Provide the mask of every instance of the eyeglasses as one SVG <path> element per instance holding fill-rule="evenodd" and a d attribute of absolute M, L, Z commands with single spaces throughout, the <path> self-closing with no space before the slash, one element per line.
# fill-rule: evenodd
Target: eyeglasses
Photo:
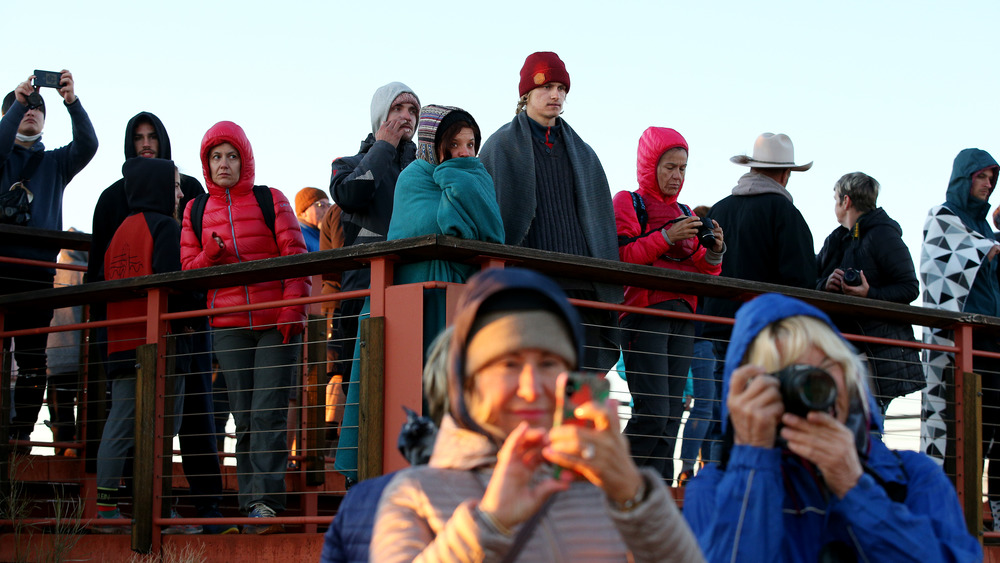
<path fill-rule="evenodd" d="M 311 205 L 313 206 L 322 209 L 332 207 L 333 204 L 327 200 L 318 200 Z"/>

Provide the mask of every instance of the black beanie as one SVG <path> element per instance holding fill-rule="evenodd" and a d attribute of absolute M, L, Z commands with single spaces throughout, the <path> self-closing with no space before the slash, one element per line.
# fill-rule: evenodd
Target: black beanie
<path fill-rule="evenodd" d="M 7 112 L 16 100 L 16 96 L 13 90 L 6 95 L 0 108 L 0 115 L 8 113 Z M 46 109 L 44 103 L 44 99 L 41 104 L 40 109 L 43 115 L 47 114 L 46 113 Z"/>

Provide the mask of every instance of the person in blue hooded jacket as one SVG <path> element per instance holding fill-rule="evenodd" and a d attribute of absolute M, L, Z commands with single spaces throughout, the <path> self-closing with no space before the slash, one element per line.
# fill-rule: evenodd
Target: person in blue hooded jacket
<path fill-rule="evenodd" d="M 722 404 L 725 439 L 722 461 L 702 469 L 686 489 L 684 512 L 709 561 L 970 561 L 983 559 L 980 543 L 967 532 L 955 491 L 944 472 L 922 453 L 889 450 L 874 431 L 881 431 L 880 413 L 866 385 L 863 363 L 824 313 L 796 299 L 768 293 L 744 305 L 738 312 L 726 358 Z M 836 399 L 828 411 L 812 411 L 803 417 L 786 411 L 776 372 L 793 365 L 815 366 L 829 374 L 836 387 Z"/>
<path fill-rule="evenodd" d="M 994 189 L 1000 168 L 994 158 L 986 151 L 971 148 L 962 150 L 955 158 L 944 204 L 931 208 L 924 225 L 924 239 L 921 250 L 920 267 L 924 306 L 948 311 L 1000 316 L 1000 286 L 997 275 L 1000 249 L 987 218 L 990 205 L 988 200 Z M 946 383 L 952 376 L 953 354 L 929 350 L 924 352 L 924 366 L 927 383 L 922 396 L 921 449 L 942 463 L 947 451 L 947 421 L 954 415 L 947 412 Z M 978 356 L 973 358 L 973 370 L 982 376 L 983 457 L 1000 461 L 1000 446 L 995 446 L 997 424 L 1000 420 L 1000 400 L 1000 360 Z M 989 502 L 994 518 L 994 531 L 1000 531 L 1000 463 L 991 463 L 989 473 Z M 977 329 L 973 334 L 973 348 L 1000 353 L 1000 343 L 995 335 Z M 924 343 L 954 346 L 952 331 L 938 328 L 924 328 Z"/>

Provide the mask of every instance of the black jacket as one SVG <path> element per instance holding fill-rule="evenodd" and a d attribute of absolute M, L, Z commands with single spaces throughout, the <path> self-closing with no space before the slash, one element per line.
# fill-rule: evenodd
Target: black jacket
<path fill-rule="evenodd" d="M 722 263 L 721 276 L 812 289 L 815 283 L 815 258 L 811 232 L 800 212 L 788 198 L 777 193 L 760 193 L 755 195 L 730 195 L 714 205 L 709 214 L 724 230 L 727 250 Z M 705 314 L 733 318 L 742 302 L 719 298 L 705 298 Z M 704 333 L 713 337 L 727 337 L 731 331 L 731 325 L 707 324 Z"/>
<path fill-rule="evenodd" d="M 104 269 L 108 279 L 118 280 L 153 274 L 180 271 L 180 225 L 173 216 L 174 208 L 173 162 L 160 158 L 137 158 L 128 159 L 123 166 L 128 215 L 113 235 L 106 249 Z M 142 342 L 145 327 L 143 323 L 126 324 L 108 327 L 109 375 L 115 376 L 125 373 L 135 373 L 135 347 Z M 143 315 L 147 304 L 143 297 L 123 300 L 107 304 L 107 316 L 113 320 Z M 189 291 L 170 294 L 168 308 L 171 313 L 199 309 L 203 300 Z M 176 334 L 191 326 L 191 319 L 171 320 L 172 331 Z"/>
<path fill-rule="evenodd" d="M 416 146 L 411 140 L 396 147 L 385 141 L 376 141 L 374 135 L 370 135 L 362 143 L 358 155 L 338 158 L 333 161 L 330 185 L 330 194 L 333 200 L 342 210 L 341 221 L 344 232 L 345 246 L 386 240 L 389 225 L 392 214 L 396 181 L 401 171 L 415 160 Z M 369 269 L 344 272 L 342 291 L 367 288 L 370 282 Z"/>
<path fill-rule="evenodd" d="M 112 237 L 117 229 L 129 214 L 129 209 L 125 188 L 125 178 L 118 180 L 106 189 L 99 198 L 94 211 L 90 260 L 88 265 L 87 282 L 101 281 L 105 279 L 103 270 L 105 253 Z M 157 116 L 148 112 L 140 112 L 129 121 L 126 127 L 124 147 L 126 160 L 137 157 L 133 140 L 134 131 L 140 121 L 149 121 L 157 132 L 159 143 L 159 153 L 156 157 L 171 160 L 171 151 L 169 137 L 165 128 Z M 196 178 L 181 174 L 181 188 L 184 195 L 181 201 L 181 213 L 188 201 L 201 194 L 206 193 L 202 185 Z"/>
<path fill-rule="evenodd" d="M 827 238 L 822 249 L 816 258 L 818 275 L 815 289 L 824 290 L 827 278 L 838 268 L 844 270 L 848 268 L 863 271 L 869 286 L 868 298 L 907 304 L 913 301 L 920 292 L 911 255 L 901 237 L 902 231 L 898 223 L 890 218 L 881 207 L 861 215 L 851 231 L 842 226 L 834 230 Z M 890 399 L 924 387 L 924 377 L 916 349 L 865 343 L 854 343 L 871 358 L 873 392 L 883 407 Z M 912 327 L 857 317 L 842 317 L 833 319 L 843 332 L 909 341 L 914 341 Z"/>

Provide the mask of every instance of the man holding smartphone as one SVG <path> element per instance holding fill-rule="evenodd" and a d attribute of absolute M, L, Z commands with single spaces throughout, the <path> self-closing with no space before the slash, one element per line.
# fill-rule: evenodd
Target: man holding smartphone
<path fill-rule="evenodd" d="M 73 140 L 65 146 L 47 151 L 40 140 L 46 117 L 45 104 L 33 83 L 35 76 L 30 76 L 4 98 L 0 122 L 0 190 L 8 190 L 14 183 L 22 182 L 33 195 L 27 227 L 61 232 L 63 191 L 74 176 L 90 162 L 98 147 L 98 139 L 87 114 L 76 95 L 73 75 L 67 70 L 61 70 L 57 91 L 62 98 L 72 121 Z M 46 334 L 15 337 L 15 358 L 19 367 L 19 376 L 16 383 L 11 431 L 14 438 L 28 440 L 38 416 L 45 384 L 46 362 L 45 358 Z M 4 274 L 0 280 L 0 294 L 9 294 L 52 287 L 55 269 L 4 263 Z M 28 246 L 14 241 L 0 245 L 0 256 L 51 262 L 55 262 L 59 249 Z M 52 319 L 53 310 L 33 308 L 7 317 L 4 328 L 8 330 L 47 327 Z"/>

